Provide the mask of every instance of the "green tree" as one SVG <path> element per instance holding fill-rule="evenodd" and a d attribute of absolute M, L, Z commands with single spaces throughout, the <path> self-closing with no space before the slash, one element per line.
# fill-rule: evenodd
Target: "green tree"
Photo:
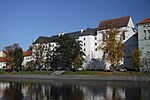
<path fill-rule="evenodd" d="M 108 29 L 104 32 L 103 33 L 103 40 L 99 47 L 99 49 L 100 49 L 104 52 L 104 56 L 109 63 L 112 65 L 110 66 L 113 71 L 117 70 L 119 67 L 119 66 L 123 60 L 124 54 L 124 50 L 123 37 L 123 33 L 126 31 L 123 31 L 117 27 L 114 27 L 110 25 L 110 28 Z"/>
<path fill-rule="evenodd" d="M 45 45 L 42 43 L 35 45 L 32 46 L 33 53 L 33 57 L 34 55 L 36 65 L 38 68 L 39 70 L 40 68 L 44 63 L 44 57 L 45 53 L 44 55 L 45 51 L 44 53 Z"/>
<path fill-rule="evenodd" d="M 18 71 L 22 69 L 23 55 L 23 51 L 21 47 L 20 48 L 19 44 L 15 44 L 5 47 L 5 51 L 7 52 L 6 55 L 6 59 L 7 63 L 6 61 L 8 67 L 10 70 L 14 70 L 14 68 L 17 72 Z"/>
<path fill-rule="evenodd" d="M 135 70 L 139 71 L 140 67 L 142 67 L 141 57 L 142 53 L 140 49 L 138 48 L 136 49 L 132 52 L 132 55 L 133 63 Z"/>
<path fill-rule="evenodd" d="M 45 54 L 46 52 L 45 56 L 46 54 L 45 65 L 46 69 L 50 69 L 50 62 L 51 58 L 52 46 L 49 44 L 45 46 Z"/>
<path fill-rule="evenodd" d="M 75 40 L 74 38 L 70 37 L 67 35 L 61 35 L 54 41 L 57 43 L 57 47 L 56 45 L 52 51 L 51 64 L 55 68 L 59 67 L 57 66 L 61 67 L 62 67 L 62 66 L 67 68 L 72 69 L 72 63 L 78 55 L 79 53 L 82 58 L 84 55 L 84 54 L 81 49 L 82 49 L 81 46 L 80 41 Z M 55 61 L 55 65 L 54 63 Z"/>
<path fill-rule="evenodd" d="M 149 73 L 150 69 L 150 52 L 147 51 L 145 54 L 145 55 L 142 59 L 142 65 L 145 67 L 141 69 L 143 70 L 141 71 L 148 71 Z"/>

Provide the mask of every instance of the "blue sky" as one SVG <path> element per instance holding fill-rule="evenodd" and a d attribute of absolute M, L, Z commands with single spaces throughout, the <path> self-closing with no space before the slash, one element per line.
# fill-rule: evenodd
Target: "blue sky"
<path fill-rule="evenodd" d="M 125 16 L 132 16 L 132 18 L 135 24 L 144 19 L 150 16 L 150 0 L 0 0 L 0 50 L 3 50 L 5 46 L 11 45 L 11 44 L 15 43 L 19 43 L 20 46 L 25 50 L 29 49 L 28 48 L 32 43 L 34 41 L 40 36 L 50 36 L 55 35 L 60 33 L 64 33 L 76 31 L 83 29 L 85 29 L 89 27 L 94 28 L 98 27 L 99 21 L 103 20 L 120 17 Z"/>

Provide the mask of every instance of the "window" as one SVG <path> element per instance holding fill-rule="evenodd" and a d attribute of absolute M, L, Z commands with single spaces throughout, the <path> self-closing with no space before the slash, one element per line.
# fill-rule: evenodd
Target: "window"
<path fill-rule="evenodd" d="M 95 47 L 97 44 L 98 43 L 95 43 Z"/>
<path fill-rule="evenodd" d="M 97 48 L 94 50 L 97 51 Z"/>
<path fill-rule="evenodd" d="M 146 32 L 145 35 L 144 39 L 146 40 Z"/>
<path fill-rule="evenodd" d="M 102 40 L 105 41 L 106 37 L 106 36 L 107 35 L 103 34 Z"/>
<path fill-rule="evenodd" d="M 97 37 L 95 37 L 95 40 L 97 40 Z"/>
<path fill-rule="evenodd" d="M 144 29 L 146 26 L 143 26 Z"/>
<path fill-rule="evenodd" d="M 148 31 L 149 34 L 150 32 L 150 30 L 146 30 Z"/>
<path fill-rule="evenodd" d="M 85 42 L 84 45 L 85 47 Z"/>
<path fill-rule="evenodd" d="M 144 33 L 146 33 L 146 30 L 144 30 Z"/>
<path fill-rule="evenodd" d="M 123 39 L 124 41 L 125 39 L 125 32 L 122 33 Z"/>
<path fill-rule="evenodd" d="M 85 36 L 84 39 L 85 41 Z"/>
<path fill-rule="evenodd" d="M 97 35 L 97 31 L 96 30 L 95 35 Z"/>
<path fill-rule="evenodd" d="M 85 47 L 84 50 L 85 51 L 86 51 Z"/>

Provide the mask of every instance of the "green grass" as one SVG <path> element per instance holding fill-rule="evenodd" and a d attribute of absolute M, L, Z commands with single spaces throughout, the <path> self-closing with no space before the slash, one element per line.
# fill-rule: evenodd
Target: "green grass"
<path fill-rule="evenodd" d="M 37 70 L 32 72 L 30 71 L 20 71 L 18 72 L 14 71 L 10 72 L 6 72 L 1 70 L 0 73 L 1 74 L 27 74 L 36 75 L 34 74 L 43 75 L 49 75 L 54 71 L 39 71 Z"/>
<path fill-rule="evenodd" d="M 73 72 L 71 71 L 67 71 L 62 74 L 64 75 L 94 75 L 107 76 L 114 76 L 112 75 L 119 76 L 135 76 L 133 75 L 142 76 L 150 76 L 150 72 L 148 73 L 144 73 L 130 72 L 118 72 L 118 71 L 114 73 L 113 72 L 109 72 L 97 71 L 79 71 Z"/>
<path fill-rule="evenodd" d="M 150 72 L 144 73 L 140 72 L 142 73 L 138 72 L 139 73 L 135 72 L 120 72 L 116 71 L 115 73 L 111 72 L 97 71 L 77 71 L 75 72 L 71 71 L 67 71 L 62 74 L 63 75 L 92 75 L 107 76 L 136 76 L 134 75 L 141 76 L 150 76 Z M 32 72 L 30 71 L 25 71 L 15 72 L 17 71 L 10 72 L 6 72 L 2 70 L 0 70 L 0 74 L 20 74 L 35 75 L 50 75 L 50 74 L 54 72 L 52 71 L 39 71 L 37 70 Z"/>

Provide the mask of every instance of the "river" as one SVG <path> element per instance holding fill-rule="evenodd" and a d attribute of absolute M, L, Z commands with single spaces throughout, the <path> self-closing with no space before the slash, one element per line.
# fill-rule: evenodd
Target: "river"
<path fill-rule="evenodd" d="M 150 100 L 150 86 L 149 82 L 119 82 L 105 81 L 107 82 L 101 81 L 82 81 L 64 80 L 66 81 L 60 80 L 39 80 L 41 79 L 31 80 L 28 79 L 20 80 L 15 79 L 17 80 L 10 79 L 12 80 L 5 79 L 7 80 L 0 80 L 0 100 Z"/>

